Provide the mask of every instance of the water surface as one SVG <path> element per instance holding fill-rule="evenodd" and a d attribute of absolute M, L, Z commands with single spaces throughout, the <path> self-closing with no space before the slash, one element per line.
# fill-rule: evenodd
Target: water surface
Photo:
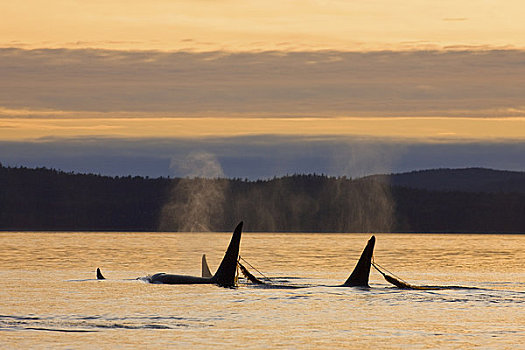
<path fill-rule="evenodd" d="M 0 232 L 0 344 L 1 348 L 114 348 L 118 347 L 237 348 L 355 348 L 359 347 L 404 348 L 514 348 L 522 343 L 525 330 L 525 235 L 499 235 L 377 234 L 375 260 L 411 284 L 458 285 L 477 288 L 426 291 L 400 290 L 391 286 L 375 271 L 371 272 L 370 289 L 326 287 L 343 283 L 352 270 L 370 234 L 308 234 L 243 233 L 241 255 L 260 270 L 278 281 L 311 287 L 298 289 L 269 289 L 241 283 L 238 289 L 227 289 L 209 285 L 180 286 L 148 284 L 134 278 L 160 272 L 200 275 L 201 254 L 206 252 L 212 272 L 218 266 L 232 234 L 226 233 L 68 233 Z M 95 279 L 95 271 L 99 266 L 108 279 L 100 282 Z"/>

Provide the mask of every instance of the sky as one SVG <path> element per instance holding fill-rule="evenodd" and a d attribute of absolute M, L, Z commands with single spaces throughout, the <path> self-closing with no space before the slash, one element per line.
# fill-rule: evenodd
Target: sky
<path fill-rule="evenodd" d="M 525 9 L 521 1 L 353 1 L 228 1 L 190 0 L 115 1 L 31 0 L 0 3 L 0 164 L 12 166 L 48 167 L 69 171 L 109 175 L 237 177 L 255 179 L 298 173 L 315 173 L 350 177 L 433 168 L 481 167 L 525 171 L 525 55 L 525 25 L 521 17 Z"/>

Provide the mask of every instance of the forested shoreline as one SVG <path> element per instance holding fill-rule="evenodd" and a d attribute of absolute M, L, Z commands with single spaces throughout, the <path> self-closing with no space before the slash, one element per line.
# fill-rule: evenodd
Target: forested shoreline
<path fill-rule="evenodd" d="M 484 169 L 442 169 L 431 172 L 432 176 L 451 176 L 449 183 L 454 183 L 454 176 L 462 177 L 457 188 L 440 190 L 423 188 L 421 178 L 429 173 L 410 173 L 411 178 L 417 178 L 418 186 L 412 186 L 410 182 L 401 182 L 394 176 L 374 176 L 356 179 L 318 175 L 295 175 L 265 180 L 251 181 L 240 179 L 185 179 L 177 178 L 111 177 L 89 174 L 78 174 L 43 168 L 5 167 L 0 165 L 0 230 L 37 231 L 230 231 L 238 221 L 245 220 L 245 231 L 266 232 L 408 232 L 525 233 L 525 199 L 523 173 L 496 171 Z M 474 185 L 487 177 L 487 171 L 492 172 L 490 185 Z M 469 183 L 469 189 L 462 189 L 462 183 Z M 497 179 L 502 181 L 495 186 Z"/>

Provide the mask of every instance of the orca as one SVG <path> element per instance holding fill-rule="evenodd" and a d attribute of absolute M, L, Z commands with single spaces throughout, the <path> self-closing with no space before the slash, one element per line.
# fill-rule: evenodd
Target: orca
<path fill-rule="evenodd" d="M 354 269 L 346 281 L 342 285 L 332 286 L 327 287 L 361 287 L 370 288 L 368 283 L 372 262 L 373 253 L 375 244 L 375 236 L 372 236 L 365 247 Z M 307 288 L 312 286 L 289 285 L 275 284 L 259 280 L 254 276 L 239 262 L 238 264 L 242 273 L 248 281 L 249 281 L 253 284 L 268 288 Z"/>
<path fill-rule="evenodd" d="M 389 275 L 382 271 L 377 264 L 372 261 L 373 251 L 375 240 L 374 236 L 372 236 L 364 250 L 352 274 L 343 286 L 359 286 L 368 287 L 368 276 L 372 265 L 385 279 L 387 281 L 400 289 L 411 290 L 433 290 L 456 289 L 481 289 L 476 287 L 445 285 L 441 286 L 437 285 L 424 285 L 420 286 L 411 284 L 398 278 Z"/>
<path fill-rule="evenodd" d="M 243 222 L 241 221 L 237 226 L 234 231 L 229 245 L 222 261 L 219 267 L 214 275 L 210 277 L 202 277 L 183 275 L 179 275 L 163 273 L 158 273 L 147 278 L 147 281 L 154 284 L 215 284 L 224 287 L 234 287 L 237 268 L 237 261 L 238 259 Z"/>
<path fill-rule="evenodd" d="M 211 278 L 213 275 L 210 271 L 209 267 L 207 263 L 206 256 L 207 255 L 203 254 L 202 259 L 202 272 L 201 277 Z M 106 279 L 101 272 L 100 268 L 97 268 L 96 272 L 96 276 L 98 280 L 102 280 Z"/>
<path fill-rule="evenodd" d="M 143 278 L 138 278 L 153 284 L 215 284 L 224 287 L 235 287 L 235 278 L 238 264 L 247 279 L 253 283 L 265 286 L 271 288 L 307 288 L 313 286 L 282 285 L 278 285 L 258 280 L 242 265 L 238 262 L 240 242 L 243 224 L 242 220 L 235 229 L 229 245 L 222 261 L 219 267 L 213 276 L 207 264 L 205 253 L 202 257 L 202 277 L 183 275 L 178 275 L 163 273 L 158 273 L 154 275 Z M 348 278 L 342 285 L 332 286 L 333 287 L 364 287 L 369 288 L 369 276 L 372 264 L 372 260 L 375 243 L 375 236 L 372 236 L 365 247 L 354 269 Z M 98 267 L 97 269 L 97 279 L 105 279 Z"/>

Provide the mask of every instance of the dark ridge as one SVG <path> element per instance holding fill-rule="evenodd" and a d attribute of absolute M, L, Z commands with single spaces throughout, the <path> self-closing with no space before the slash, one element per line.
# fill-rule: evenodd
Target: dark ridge
<path fill-rule="evenodd" d="M 482 168 L 466 168 L 462 169 L 437 169 L 414 171 L 406 173 L 386 175 L 374 175 L 366 178 L 386 182 L 394 186 L 398 186 L 436 191 L 453 191 L 474 192 L 497 193 L 525 193 L 525 172 L 495 170 Z"/>
<path fill-rule="evenodd" d="M 427 170 L 401 174 L 371 176 L 359 179 L 329 177 L 322 175 L 294 175 L 266 180 L 250 181 L 239 179 L 182 179 L 178 178 L 110 177 L 98 175 L 69 173 L 45 168 L 4 167 L 0 165 L 0 230 L 22 231 L 180 231 L 186 228 L 180 223 L 184 216 L 184 207 L 190 204 L 198 189 L 219 188 L 221 200 L 212 208 L 207 208 L 210 219 L 206 224 L 206 230 L 228 232 L 239 220 L 245 220 L 245 231 L 272 232 L 418 232 L 525 233 L 525 173 L 476 168 Z M 197 221 L 206 211 L 195 211 L 196 217 L 190 219 Z M 160 225 L 167 209 L 171 217 Z"/>

